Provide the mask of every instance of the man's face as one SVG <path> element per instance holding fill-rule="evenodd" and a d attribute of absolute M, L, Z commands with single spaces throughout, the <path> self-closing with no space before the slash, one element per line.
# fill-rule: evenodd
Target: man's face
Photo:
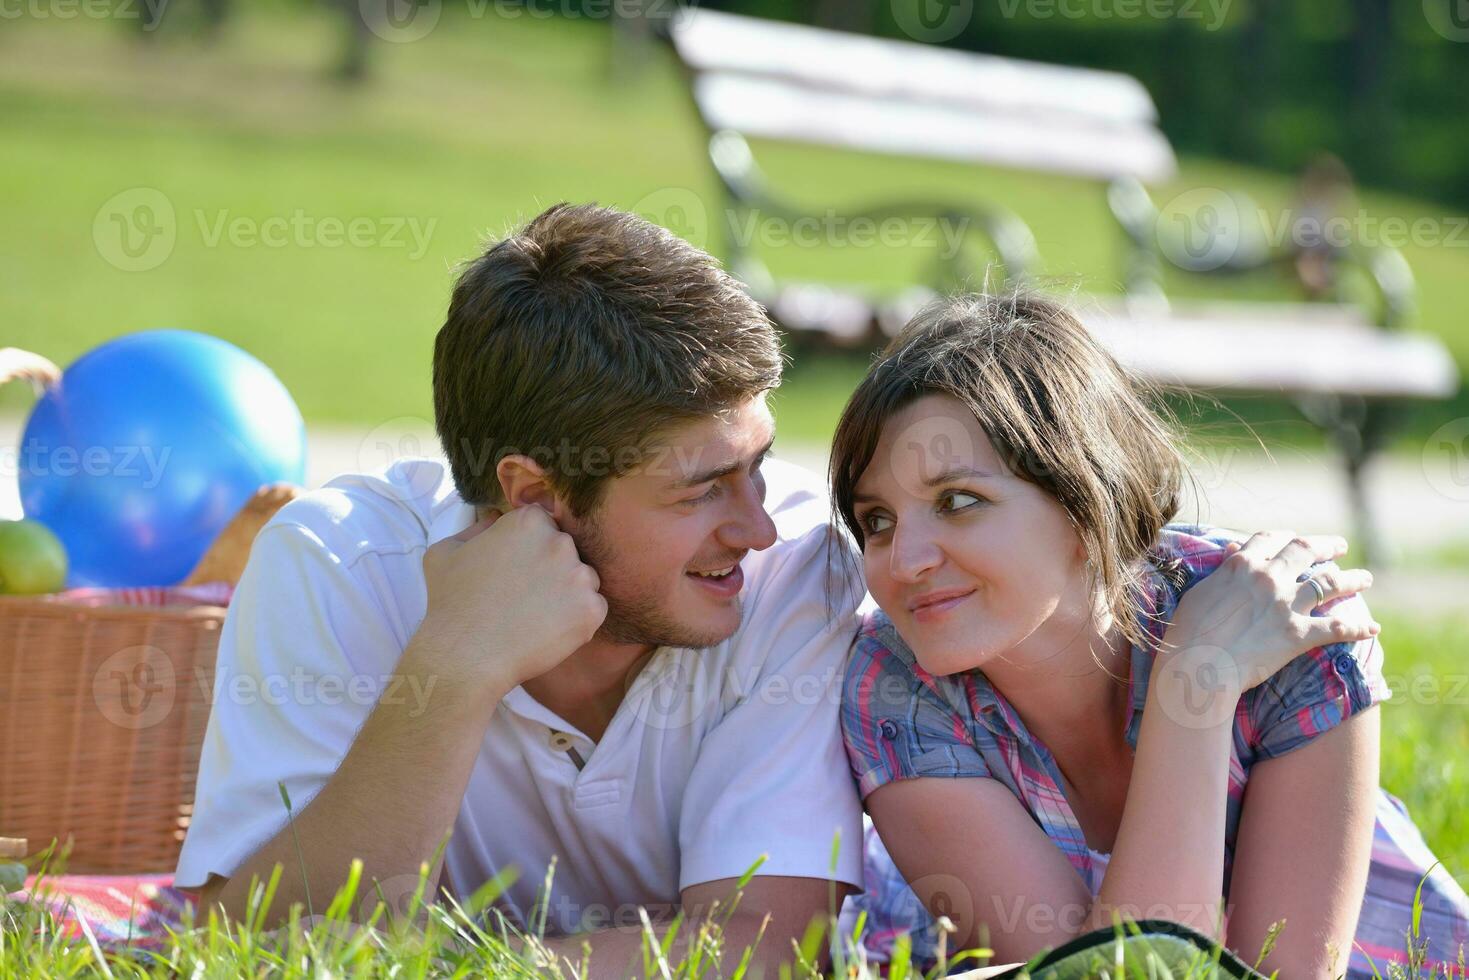
<path fill-rule="evenodd" d="M 685 424 L 667 433 L 644 467 L 609 481 L 600 506 L 567 530 L 575 540 L 584 560 L 597 571 L 610 612 L 598 636 L 614 642 L 699 648 L 714 646 L 734 633 L 741 621 L 742 560 L 749 551 L 769 548 L 777 538 L 774 524 L 764 509 L 765 483 L 759 469 L 773 442 L 774 424 L 764 393 L 720 415 Z"/>

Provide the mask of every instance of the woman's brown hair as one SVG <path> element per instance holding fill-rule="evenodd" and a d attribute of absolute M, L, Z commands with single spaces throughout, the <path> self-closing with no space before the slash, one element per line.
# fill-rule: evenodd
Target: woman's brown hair
<path fill-rule="evenodd" d="M 864 532 L 854 513 L 854 487 L 872 460 L 885 424 L 902 409 L 927 395 L 945 395 L 961 401 L 974 415 L 1011 473 L 1047 491 L 1061 504 L 1085 546 L 1094 582 L 1115 622 L 1133 644 L 1147 642 L 1136 612 L 1145 559 L 1164 525 L 1177 515 L 1185 467 L 1170 418 L 1149 405 L 1150 391 L 1118 364 L 1064 304 L 1034 294 L 967 294 L 935 301 L 920 311 L 881 354 L 848 401 L 834 437 L 830 474 L 834 510 L 861 546 Z"/>

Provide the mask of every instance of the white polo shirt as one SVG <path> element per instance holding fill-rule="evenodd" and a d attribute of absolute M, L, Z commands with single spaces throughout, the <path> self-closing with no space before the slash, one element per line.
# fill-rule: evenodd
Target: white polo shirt
<path fill-rule="evenodd" d="M 855 608 L 863 592 L 830 546 L 828 501 L 821 480 L 793 465 L 771 458 L 763 470 L 778 543 L 744 559 L 743 624 L 729 640 L 704 651 L 660 647 L 635 681 L 600 742 L 595 743 L 518 687 L 505 697 L 482 736 L 479 753 L 447 847 L 446 867 L 461 897 L 506 868 L 519 873 L 499 907 L 527 922 L 553 856 L 556 862 L 546 928 L 561 933 L 636 921 L 635 906 L 677 903 L 681 888 L 741 875 L 764 854 L 759 874 L 827 878 L 861 886 L 861 808 L 842 745 L 838 714 L 842 667 L 858 624 Z M 283 780 L 298 814 L 334 773 L 379 696 L 422 705 L 424 692 L 392 674 L 426 611 L 423 553 L 429 545 L 472 524 L 473 508 L 461 500 L 443 461 L 411 458 L 375 474 L 342 476 L 288 504 L 260 531 L 222 629 L 211 713 L 201 759 L 194 812 L 175 874 L 178 887 L 198 887 L 213 873 L 231 877 L 243 861 L 284 827 L 288 819 L 276 783 Z M 412 800 L 384 799 L 381 821 Z M 834 871 L 830 857 L 835 834 L 842 841 Z"/>

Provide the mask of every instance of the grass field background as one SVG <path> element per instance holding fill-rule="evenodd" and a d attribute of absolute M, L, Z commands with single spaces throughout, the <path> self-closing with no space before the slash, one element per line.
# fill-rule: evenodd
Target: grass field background
<path fill-rule="evenodd" d="M 669 54 L 656 46 L 642 75 L 626 85 L 609 84 L 606 22 L 502 16 L 446 13 L 435 31 L 416 43 L 375 44 L 371 80 L 353 89 L 329 77 L 340 25 L 327 10 L 266 4 L 244 8 L 212 45 L 165 26 L 146 39 L 115 21 L 12 20 L 0 34 L 0 162 L 7 177 L 0 186 L 0 316 L 7 342 L 36 349 L 63 363 L 111 335 L 160 325 L 201 329 L 229 339 L 261 357 L 281 375 L 310 421 L 367 422 L 429 413 L 428 363 L 456 265 L 483 241 L 556 200 L 593 200 L 627 208 L 689 190 L 708 206 L 710 245 L 717 245 L 718 200 L 691 105 Z M 1091 182 L 787 145 L 757 144 L 758 157 L 778 188 L 818 211 L 913 194 L 965 203 L 999 202 L 1035 229 L 1046 276 L 1065 286 L 1101 293 L 1117 291 L 1121 243 L 1098 185 Z M 165 262 L 145 272 L 121 271 L 99 254 L 92 223 L 105 202 L 133 187 L 164 194 L 176 214 L 177 240 Z M 922 275 L 933 254 L 923 248 L 787 246 L 761 250 L 778 274 L 897 290 Z M 798 359 L 780 404 L 782 433 L 788 439 L 824 442 L 865 358 Z M 1421 326 L 1443 336 L 1462 363 L 1469 363 L 1469 324 L 1460 312 L 1469 289 L 1469 247 L 1406 247 L 1421 286 Z M 373 219 L 382 240 L 366 247 L 238 245 L 210 233 L 237 218 L 254 223 L 299 214 L 307 221 Z M 1153 191 L 1158 202 L 1197 187 L 1244 188 L 1272 215 L 1290 204 L 1293 178 L 1208 160 L 1184 159 L 1178 179 Z M 1367 192 L 1362 205 L 1371 215 L 1447 221 L 1452 213 L 1433 202 Z M 1234 403 L 1250 420 L 1287 423 L 1267 431 L 1289 438 L 1310 438 L 1288 408 L 1271 400 Z M 1461 401 L 1423 407 L 1408 431 L 1411 439 L 1469 410 Z M 428 230 L 426 248 L 390 241 L 395 221 Z M 1279 283 L 1226 284 L 1227 295 L 1280 295 Z M 25 393 L 0 393 L 0 411 L 21 412 Z M 1176 292 L 1220 292 L 1219 284 L 1178 282 Z"/>
<path fill-rule="evenodd" d="M 455 269 L 484 240 L 557 200 L 590 200 L 629 208 L 668 188 L 690 190 L 715 211 L 716 193 L 682 81 L 665 52 L 656 48 L 640 78 L 616 87 L 607 81 L 607 31 L 604 22 L 497 17 L 446 20 L 422 42 L 375 45 L 372 77 L 360 88 L 343 87 L 328 75 L 339 27 L 324 8 L 246 6 L 212 45 L 165 29 L 146 41 L 115 21 L 6 21 L 0 34 L 0 343 L 34 349 L 63 364 L 108 337 L 150 327 L 196 328 L 228 339 L 267 361 L 289 386 L 308 421 L 372 426 L 404 415 L 430 419 L 429 358 Z M 878 200 L 913 189 L 966 202 L 999 201 L 1034 228 L 1047 275 L 1094 292 L 1117 290 L 1119 243 L 1099 187 L 1085 182 L 789 146 L 757 145 L 762 164 L 783 190 L 818 209 Z M 1407 801 L 1432 845 L 1455 873 L 1469 870 L 1469 762 L 1469 615 L 1427 620 L 1383 612 L 1394 676 L 1432 678 L 1436 685 L 1408 684 L 1384 710 L 1383 784 Z M 208 229 L 239 217 L 254 223 L 299 213 L 310 219 L 400 221 L 431 229 L 421 255 L 410 244 L 330 247 L 209 244 Z M 149 271 L 125 272 L 107 261 L 94 240 L 94 219 L 108 199 L 135 187 L 165 195 L 177 215 L 177 241 L 167 260 Z M 843 399 L 863 369 L 861 355 L 797 361 L 777 406 L 783 439 L 817 443 L 827 439 Z M 1469 247 L 1405 247 L 1421 287 L 1420 326 L 1444 337 L 1461 364 L 1469 365 Z M 879 248 L 785 248 L 765 252 L 777 273 L 898 289 L 920 274 L 925 256 Z M 1153 192 L 1160 202 L 1192 186 L 1242 187 L 1270 210 L 1287 205 L 1293 178 L 1209 160 L 1185 159 L 1178 180 Z M 1362 204 L 1372 215 L 1443 220 L 1453 212 L 1433 202 L 1367 191 Z M 1404 438 L 1416 453 L 1424 433 L 1469 411 L 1464 395 L 1417 412 Z M 24 412 L 31 396 L 15 387 L 0 392 L 0 418 Z M 1259 422 L 1290 418 L 1282 405 L 1265 400 L 1241 409 Z M 1275 295 L 1277 286 L 1234 287 L 1228 295 Z M 1450 550 L 1444 567 L 1469 569 L 1463 549 Z"/>

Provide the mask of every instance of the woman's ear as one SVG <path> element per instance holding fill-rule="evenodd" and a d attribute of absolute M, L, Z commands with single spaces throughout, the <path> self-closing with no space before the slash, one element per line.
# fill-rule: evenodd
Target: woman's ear
<path fill-rule="evenodd" d="M 512 454 L 501 458 L 496 467 L 496 473 L 505 501 L 505 511 L 527 506 L 540 506 L 561 526 L 564 506 L 554 490 L 544 469 L 531 456 Z"/>

